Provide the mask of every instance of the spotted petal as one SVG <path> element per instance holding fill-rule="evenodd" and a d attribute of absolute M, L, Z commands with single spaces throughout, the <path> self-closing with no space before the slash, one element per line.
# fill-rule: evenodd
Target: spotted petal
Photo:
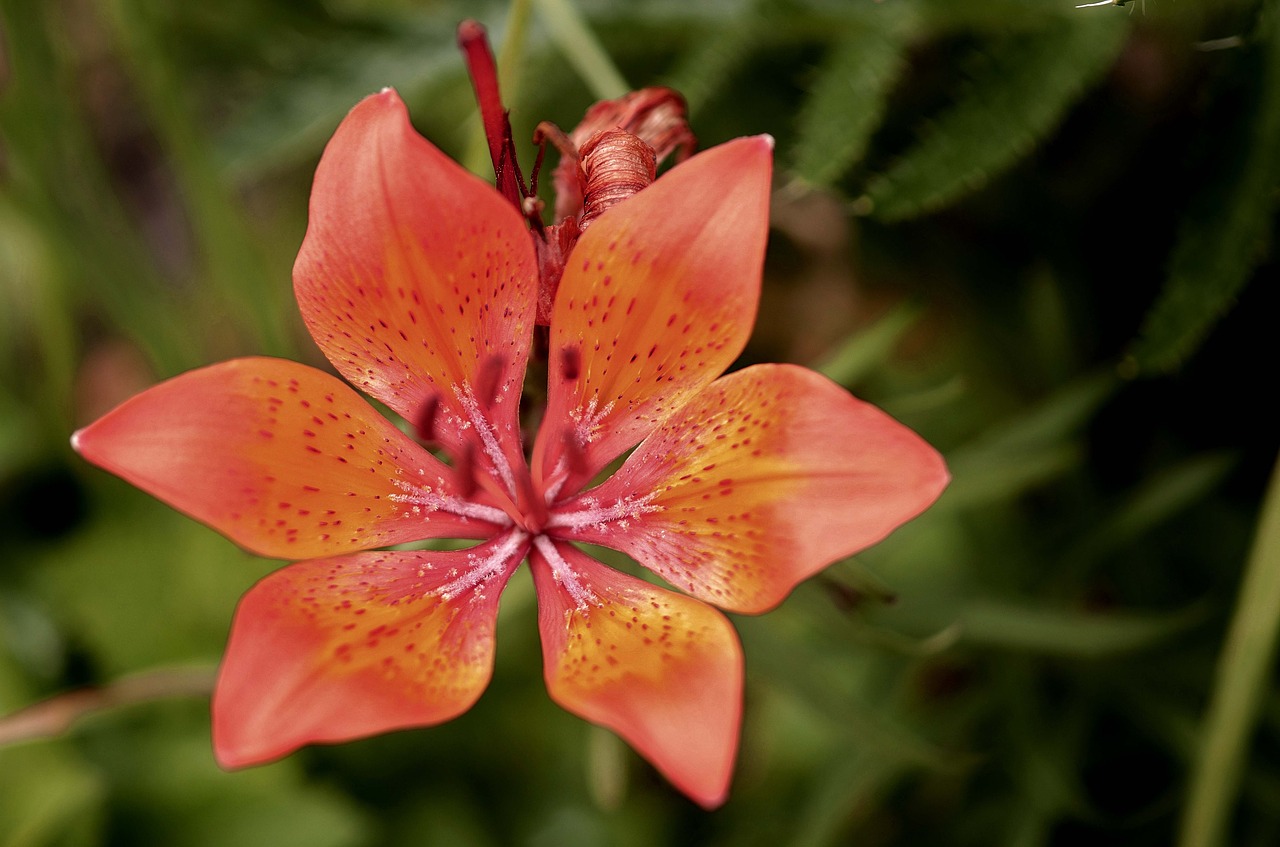
<path fill-rule="evenodd" d="M 304 320 L 318 344 L 342 375 L 413 423 L 421 422 L 425 410 L 435 410 L 433 436 L 455 450 L 474 448 L 481 463 L 516 465 L 522 460 L 517 427 L 518 400 L 534 321 L 537 273 L 532 241 L 520 214 L 490 186 L 461 168 L 413 130 L 400 97 L 389 88 L 359 103 L 336 130 L 318 166 L 311 198 L 309 226 L 294 268 L 295 291 Z"/>
<path fill-rule="evenodd" d="M 565 467 L 575 467 L 568 491 L 650 433 L 660 421 L 724 371 L 743 349 L 756 315 L 767 232 L 773 139 L 760 136 L 723 143 L 677 166 L 647 188 L 604 213 L 580 238 L 569 257 L 555 300 L 551 325 L 549 404 L 535 457 L 535 471 L 552 480 Z"/>
<path fill-rule="evenodd" d="M 500 590 L 524 555 L 528 540 L 521 533 L 508 533 L 470 551 L 364 553 L 294 564 L 265 578 L 244 596 L 237 611 L 213 699 L 214 754 L 226 768 L 272 761 L 307 743 L 342 741 L 396 729 L 437 724 L 465 712 L 483 692 L 492 672 L 495 624 Z"/>
<path fill-rule="evenodd" d="M 567 544 L 558 544 L 540 537 L 531 557 L 538 599 L 546 681 L 552 698 L 568 711 L 615 731 L 664 774 L 678 788 L 706 808 L 718 807 L 726 798 L 738 743 L 742 705 L 743 661 L 739 639 L 727 619 L 704 604 L 609 569 Z"/>
<path fill-rule="evenodd" d="M 496 527 L 453 493 L 449 469 L 395 428 L 346 385 L 321 371 L 284 360 L 248 357 L 188 372 L 135 396 L 73 436 L 73 445 L 85 458 L 212 527 L 255 553 L 282 558 L 304 558 L 329 555 L 432 537 L 484 537 Z M 432 508 L 432 502 L 478 513 L 470 518 Z M 422 500 L 415 509 L 404 497 Z"/>
<path fill-rule="evenodd" d="M 758 365 L 727 376 L 709 386 L 637 448 L 617 474 L 561 512 L 558 532 L 625 551 L 674 585 L 726 610 L 758 614 L 775 606 L 800 582 L 835 561 L 870 546 L 933 503 L 949 479 L 941 456 L 911 430 L 812 371 L 789 365 Z"/>

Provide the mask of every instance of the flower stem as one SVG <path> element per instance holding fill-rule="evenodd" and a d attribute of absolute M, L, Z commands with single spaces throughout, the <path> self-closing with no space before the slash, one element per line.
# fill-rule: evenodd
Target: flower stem
<path fill-rule="evenodd" d="M 611 99 L 619 97 L 629 91 L 630 87 L 570 0 L 536 0 L 539 11 L 550 30 L 553 38 L 569 63 L 574 67 L 595 96 L 600 99 Z"/>
<path fill-rule="evenodd" d="M 1264 501 L 1254 544 L 1249 555 L 1237 605 L 1218 665 L 1212 698 L 1202 725 L 1201 743 L 1193 769 L 1187 803 L 1184 807 L 1178 842 L 1179 847 L 1217 847 L 1225 842 L 1227 825 L 1245 765 L 1246 744 L 1254 726 L 1263 696 L 1267 692 L 1280 629 L 1280 463 L 1276 466 Z"/>
<path fill-rule="evenodd" d="M 213 668 L 160 668 L 127 676 L 101 687 L 74 690 L 31 705 L 8 715 L 0 716 L 0 747 L 30 740 L 55 737 L 62 734 L 81 718 L 91 713 L 111 708 L 163 699 L 195 697 L 208 697 L 212 691 L 215 675 Z"/>

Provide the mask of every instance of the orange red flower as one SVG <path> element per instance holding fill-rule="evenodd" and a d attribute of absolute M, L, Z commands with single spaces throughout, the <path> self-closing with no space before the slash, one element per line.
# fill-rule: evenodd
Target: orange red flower
<path fill-rule="evenodd" d="M 527 559 L 535 581 L 547 686 L 563 708 L 617 732 L 687 795 L 708 808 L 724 802 L 735 762 L 742 706 L 743 656 L 734 628 L 717 608 L 750 615 L 774 608 L 801 580 L 877 541 L 933 503 L 948 479 L 941 457 L 914 433 L 814 372 L 790 365 L 760 365 L 721 376 L 743 349 L 756 315 L 768 225 L 772 140 L 764 136 L 733 140 L 682 161 L 645 188 L 599 212 L 572 242 L 549 312 L 546 403 L 531 446 L 522 435 L 521 398 L 538 312 L 540 261 L 524 213 L 493 187 L 464 171 L 413 130 L 398 95 L 388 89 L 361 102 L 340 125 L 317 167 L 308 230 L 293 273 L 298 305 L 315 342 L 346 381 L 386 406 L 439 448 L 448 464 L 377 412 L 343 381 L 304 365 L 268 358 L 239 359 L 181 375 L 129 400 L 73 437 L 80 454 L 259 554 L 294 561 L 248 590 L 237 611 L 212 704 L 217 760 L 231 768 L 273 760 L 301 746 L 444 722 L 470 708 L 490 680 L 499 595 L 514 570 Z M 615 571 L 581 551 L 578 541 L 620 549 L 684 594 Z M 378 549 L 433 538 L 474 539 L 477 545 L 456 551 Z M 592 480 L 634 448 L 610 477 L 591 488 Z"/>

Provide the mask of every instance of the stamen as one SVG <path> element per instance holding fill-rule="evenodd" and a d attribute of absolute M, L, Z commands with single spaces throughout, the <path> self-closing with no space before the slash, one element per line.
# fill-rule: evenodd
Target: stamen
<path fill-rule="evenodd" d="M 528 534 L 518 529 L 510 532 L 502 542 L 482 556 L 470 552 L 467 557 L 469 569 L 450 582 L 438 589 L 436 593 L 446 601 L 452 601 L 463 593 L 482 584 L 491 578 L 500 574 L 509 567 L 516 551 L 528 541 Z"/>
<path fill-rule="evenodd" d="M 572 434 L 583 449 L 593 441 L 598 433 L 604 420 L 612 411 L 616 402 L 611 401 L 597 411 L 598 403 L 598 394 L 589 400 L 585 408 L 579 408 L 570 412 L 569 417 L 576 423 Z"/>
<path fill-rule="evenodd" d="M 474 445 L 466 441 L 462 446 L 455 461 L 455 476 L 460 496 L 466 499 L 472 498 L 476 491 L 478 484 L 474 451 Z"/>
<path fill-rule="evenodd" d="M 553 512 L 546 524 L 547 528 L 578 530 L 589 528 L 599 532 L 605 532 L 615 527 L 624 531 L 628 529 L 631 521 L 643 515 L 662 511 L 663 507 L 652 503 L 657 493 L 652 493 L 639 497 L 628 495 L 607 506 L 602 505 L 595 497 L 586 497 L 574 504 L 583 507 L 574 510 Z"/>
<path fill-rule="evenodd" d="M 554 502 L 570 478 L 589 476 L 591 472 L 588 455 L 588 447 L 598 434 L 604 420 L 614 408 L 613 400 L 597 412 L 598 399 L 594 396 L 584 408 L 575 409 L 568 414 L 574 425 L 564 431 L 562 437 L 563 449 L 543 487 L 543 500 L 548 506 Z M 561 352 L 563 370 L 570 371 L 579 355 L 577 347 L 566 347 Z"/>
<path fill-rule="evenodd" d="M 505 357 L 498 354 L 491 354 L 482 361 L 477 371 L 475 397 L 486 406 L 492 405 L 502 402 L 499 393 L 499 382 L 502 378 L 506 362 Z"/>
<path fill-rule="evenodd" d="M 412 507 L 404 513 L 404 517 L 420 516 L 425 519 L 427 514 L 438 511 L 468 519 L 482 520 L 502 527 L 511 526 L 514 521 L 501 509 L 474 502 L 466 498 L 442 493 L 427 485 L 417 485 L 401 479 L 394 479 L 393 483 L 405 493 L 388 495 L 391 501 Z"/>
<path fill-rule="evenodd" d="M 585 611 L 591 606 L 598 606 L 602 605 L 594 593 L 581 582 L 579 576 L 560 553 L 551 539 L 544 535 L 539 535 L 534 538 L 533 544 L 550 566 L 554 580 L 572 597 L 578 610 Z"/>
<path fill-rule="evenodd" d="M 533 143 L 540 146 L 544 150 L 547 142 L 551 143 L 562 156 L 577 162 L 579 157 L 577 147 L 567 134 L 554 123 L 547 121 L 542 121 L 536 126 L 533 137 Z"/>
<path fill-rule="evenodd" d="M 535 144 L 538 144 L 538 151 L 531 172 L 529 180 L 529 188 L 530 198 L 526 198 L 526 201 L 531 198 L 536 198 L 538 189 L 538 181 L 545 156 L 546 145 L 538 143 L 535 135 Z"/>
<path fill-rule="evenodd" d="M 562 376 L 567 380 L 577 380 L 581 373 L 582 356 L 580 348 L 577 345 L 564 347 L 560 352 Z"/>
<path fill-rule="evenodd" d="M 438 395 L 430 394 L 425 400 L 414 423 L 415 432 L 419 440 L 425 444 L 436 444 L 435 433 L 440 407 L 440 401 Z"/>

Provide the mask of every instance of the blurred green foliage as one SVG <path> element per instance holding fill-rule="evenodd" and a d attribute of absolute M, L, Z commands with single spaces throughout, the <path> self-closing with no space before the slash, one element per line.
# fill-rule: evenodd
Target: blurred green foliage
<path fill-rule="evenodd" d="M 1277 307 L 1272 246 L 1280 176 L 1280 3 L 1255 0 L 1138 3 L 1077 10 L 1066 0 L 646 0 L 525 6 L 516 76 L 506 82 L 518 139 L 544 118 L 570 128 L 606 81 L 577 73 L 608 55 L 631 85 L 668 83 L 686 92 L 703 145 L 758 131 L 776 136 L 779 172 L 764 308 L 747 359 L 810 362 L 906 421 L 947 453 L 955 481 L 938 506 L 877 547 L 805 584 L 774 614 L 737 620 L 748 655 L 746 726 L 733 796 L 723 809 L 706 815 L 679 796 L 614 738 L 554 708 L 542 689 L 531 588 L 521 577 L 504 600 L 496 681 L 473 712 L 446 726 L 302 752 L 271 766 L 227 775 L 211 763 L 206 702 L 191 692 L 98 711 L 51 738 L 0 746 L 0 845 L 840 845 L 1192 845 L 1280 843 L 1280 707 L 1273 664 L 1277 604 L 1259 594 L 1239 616 L 1259 637 L 1221 654 L 1246 564 L 1259 592 L 1280 576 L 1274 520 L 1249 554 L 1280 431 L 1264 340 Z M 213 668 L 238 595 L 271 567 L 73 457 L 69 432 L 155 380 L 229 356 L 267 352 L 322 364 L 293 311 L 288 269 L 303 233 L 309 177 L 326 137 L 355 101 L 387 84 L 400 89 L 424 135 L 462 159 L 478 131 L 453 29 L 464 16 L 479 17 L 503 43 L 507 3 L 351 0 L 0 0 L 0 715 L 76 688 L 171 668 Z M 1200 749 L 1239 747 L 1195 780 Z M 1246 702 L 1232 720 L 1204 721 L 1210 702 Z M 592 34 L 566 25 L 565 12 L 579 11 Z"/>

